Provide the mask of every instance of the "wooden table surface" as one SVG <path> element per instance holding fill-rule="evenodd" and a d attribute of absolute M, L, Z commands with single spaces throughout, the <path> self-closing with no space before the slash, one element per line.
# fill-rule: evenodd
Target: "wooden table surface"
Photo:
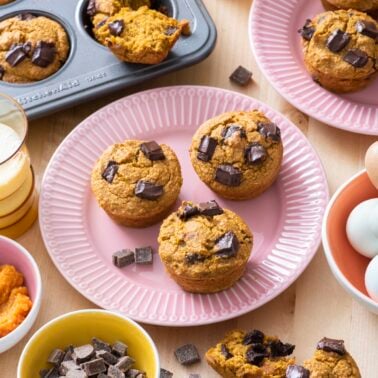
<path fill-rule="evenodd" d="M 56 148 L 73 128 L 93 112 L 116 99 L 145 89 L 176 84 L 197 84 L 221 87 L 245 93 L 267 103 L 293 121 L 306 135 L 319 154 L 326 170 L 331 194 L 348 178 L 362 168 L 365 150 L 376 138 L 349 133 L 335 129 L 306 116 L 287 103 L 268 83 L 259 70 L 250 49 L 247 31 L 251 0 L 204 0 L 218 28 L 218 42 L 215 50 L 209 58 L 197 65 L 114 94 L 32 122 L 28 139 L 33 165 L 40 184 L 46 165 Z M 173 352 L 177 346 L 190 342 L 196 344 L 202 354 L 228 330 L 238 327 L 249 329 L 258 328 L 270 334 L 277 334 L 283 339 L 296 344 L 295 355 L 300 362 L 312 355 L 316 342 L 324 336 L 344 339 L 349 350 L 359 364 L 363 378 L 376 378 L 378 374 L 378 317 L 370 313 L 347 294 L 333 278 L 321 247 L 314 259 L 300 278 L 279 297 L 255 311 L 236 319 L 213 325 L 188 328 L 145 326 L 156 342 L 161 358 L 161 365 L 175 373 L 175 377 L 185 378 L 192 372 L 200 373 L 202 377 L 209 378 L 218 376 L 203 362 L 188 368 L 181 367 L 176 361 Z M 44 246 L 37 222 L 32 229 L 18 240 L 34 255 L 41 270 L 44 289 L 42 305 L 37 322 L 26 338 L 10 351 L 0 355 L 0 377 L 5 378 L 15 378 L 18 359 L 25 343 L 36 330 L 52 318 L 70 311 L 96 307 L 69 285 L 54 266 Z M 229 82 L 228 76 L 240 63 L 252 70 L 254 81 L 247 88 L 243 89 Z"/>

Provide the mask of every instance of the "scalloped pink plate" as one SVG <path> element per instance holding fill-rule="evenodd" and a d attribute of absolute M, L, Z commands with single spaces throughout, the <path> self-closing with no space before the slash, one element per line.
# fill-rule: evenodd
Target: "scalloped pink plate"
<path fill-rule="evenodd" d="M 69 283 L 87 298 L 105 309 L 117 311 L 138 321 L 162 325 L 189 326 L 216 322 L 235 317 L 255 309 L 280 294 L 301 274 L 314 255 L 320 243 L 322 218 L 329 198 L 325 175 L 317 155 L 303 134 L 291 123 L 272 109 L 254 99 L 218 88 L 184 86 L 161 88 L 139 93 L 117 101 L 98 111 L 84 121 L 68 136 L 57 150 L 49 164 L 43 180 L 40 198 L 40 226 L 47 249 L 56 266 Z M 233 288 L 221 293 L 210 295 L 195 295 L 184 292 L 165 272 L 156 251 L 153 266 L 129 266 L 123 269 L 114 268 L 111 255 L 119 249 L 151 245 L 157 250 L 158 225 L 144 229 L 125 228 L 114 223 L 97 204 L 90 187 L 91 170 L 96 160 L 107 146 L 129 138 L 152 140 L 169 144 L 176 152 L 182 166 L 184 183 L 179 200 L 190 199 L 197 202 L 215 199 L 223 206 L 237 212 L 247 221 L 255 236 L 253 251 L 245 275 Z M 254 200 L 237 202 L 223 200 L 210 191 L 198 178 L 191 165 L 188 152 L 192 136 L 199 125 L 206 120 L 225 111 L 255 109 L 265 112 L 281 129 L 285 149 L 283 165 L 278 180 L 266 193 Z"/>
<path fill-rule="evenodd" d="M 305 113 L 317 119 L 334 127 L 357 133 L 372 135 L 378 135 L 378 78 L 365 89 L 351 94 L 338 95 L 328 91 L 314 82 L 304 66 L 301 39 L 297 31 L 304 23 L 306 19 L 324 11 L 320 0 L 254 0 L 249 19 L 249 35 L 252 48 L 259 67 L 272 85 L 288 102 Z"/>

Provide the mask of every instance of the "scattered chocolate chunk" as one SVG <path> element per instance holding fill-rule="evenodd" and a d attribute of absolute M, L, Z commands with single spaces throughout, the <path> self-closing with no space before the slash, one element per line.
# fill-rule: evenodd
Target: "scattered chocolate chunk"
<path fill-rule="evenodd" d="M 346 62 L 357 68 L 361 68 L 365 66 L 367 63 L 369 58 L 367 54 L 363 51 L 359 49 L 355 48 L 356 49 L 352 49 L 348 50 L 343 59 Z"/>
<path fill-rule="evenodd" d="M 121 370 L 114 366 L 109 366 L 108 372 L 107 373 L 108 377 L 113 378 L 125 378 L 125 374 Z"/>
<path fill-rule="evenodd" d="M 199 204 L 199 210 L 201 215 L 209 216 L 213 216 L 223 214 L 223 210 L 214 199 L 210 201 L 202 203 Z"/>
<path fill-rule="evenodd" d="M 173 377 L 173 373 L 163 368 L 161 368 L 160 371 L 160 378 L 171 378 Z"/>
<path fill-rule="evenodd" d="M 77 347 L 75 347 L 74 350 L 73 357 L 76 363 L 79 364 L 89 361 L 95 354 L 93 346 L 91 344 L 88 344 Z"/>
<path fill-rule="evenodd" d="M 96 11 L 96 0 L 89 0 L 89 1 L 86 12 L 87 12 L 87 16 L 88 14 L 91 18 L 92 17 L 96 14 L 97 9 Z"/>
<path fill-rule="evenodd" d="M 178 215 L 180 219 L 186 221 L 192 217 L 197 215 L 200 214 L 200 211 L 198 207 L 190 204 L 186 204 L 182 210 L 180 211 Z"/>
<path fill-rule="evenodd" d="M 357 32 L 376 40 L 378 39 L 378 30 L 375 24 L 376 23 L 366 21 L 358 20 L 356 24 L 356 28 Z"/>
<path fill-rule="evenodd" d="M 317 349 L 326 351 L 327 352 L 334 352 L 340 355 L 345 355 L 346 352 L 343 340 L 340 340 L 332 339 L 324 337 L 324 338 L 319 341 L 317 345 Z"/>
<path fill-rule="evenodd" d="M 97 351 L 96 352 L 96 357 L 98 358 L 102 358 L 104 361 L 106 365 L 114 365 L 118 362 L 118 358 L 114 355 L 108 351 L 103 350 L 99 350 Z"/>
<path fill-rule="evenodd" d="M 292 354 L 296 346 L 288 343 L 283 343 L 279 340 L 277 340 L 269 343 L 270 351 L 270 355 L 273 357 L 283 357 Z"/>
<path fill-rule="evenodd" d="M 281 139 L 281 132 L 279 128 L 275 123 L 269 122 L 259 122 L 257 126 L 258 126 L 258 131 L 265 139 L 269 139 L 275 142 L 279 142 Z"/>
<path fill-rule="evenodd" d="M 134 365 L 135 361 L 134 359 L 128 356 L 124 356 L 119 359 L 119 361 L 115 364 L 115 368 L 116 367 L 123 372 L 125 372 L 129 369 Z"/>
<path fill-rule="evenodd" d="M 307 19 L 303 27 L 297 31 L 299 32 L 303 39 L 309 41 L 311 40 L 314 33 L 315 33 L 315 29 L 312 25 L 311 27 L 312 22 L 311 19 Z"/>
<path fill-rule="evenodd" d="M 198 362 L 201 360 L 197 348 L 192 344 L 187 344 L 180 347 L 174 352 L 177 359 L 180 364 L 185 365 L 190 365 Z"/>
<path fill-rule="evenodd" d="M 54 61 L 56 53 L 56 48 L 54 43 L 50 43 L 42 41 L 39 41 L 36 46 L 33 53 L 32 58 L 32 63 L 40 67 L 44 68 L 48 66 Z"/>
<path fill-rule="evenodd" d="M 205 261 L 206 257 L 197 253 L 189 253 L 185 255 L 185 262 L 190 265 L 191 265 Z"/>
<path fill-rule="evenodd" d="M 100 339 L 95 337 L 93 337 L 91 341 L 91 342 L 93 346 L 96 351 L 104 351 L 111 352 L 111 348 L 109 343 L 107 343 Z M 122 250 L 121 252 L 123 252 Z"/>
<path fill-rule="evenodd" d="M 252 345 L 251 343 L 251 347 L 255 352 L 262 353 L 268 354 L 267 353 L 267 349 L 265 345 L 261 343 L 253 343 Z"/>
<path fill-rule="evenodd" d="M 217 140 L 211 137 L 207 136 L 203 136 L 199 147 L 198 150 L 197 158 L 202 161 L 206 162 L 210 161 L 215 151 L 217 144 Z"/>
<path fill-rule="evenodd" d="M 125 377 L 128 378 L 144 378 L 146 377 L 145 373 L 139 370 L 135 369 L 130 369 L 126 372 Z"/>
<path fill-rule="evenodd" d="M 245 335 L 242 342 L 244 344 L 242 345 L 258 344 L 262 344 L 264 341 L 264 337 L 265 337 L 264 333 L 258 330 L 253 330 Z"/>
<path fill-rule="evenodd" d="M 254 142 L 247 147 L 245 151 L 245 158 L 246 162 L 253 165 L 257 165 L 262 163 L 266 160 L 267 156 L 267 152 L 265 148 L 260 143 Z"/>
<path fill-rule="evenodd" d="M 19 64 L 26 58 L 27 54 L 24 49 L 24 45 L 22 44 L 13 44 L 10 49 L 5 55 L 5 59 L 9 65 L 10 64 L 13 68 Z"/>
<path fill-rule="evenodd" d="M 127 345 L 122 342 L 118 341 L 117 342 L 113 344 L 112 351 L 113 354 L 119 357 L 123 357 L 123 356 L 127 355 L 128 347 Z"/>
<path fill-rule="evenodd" d="M 251 347 L 247 350 L 246 354 L 246 358 L 247 362 L 253 365 L 260 366 L 260 365 L 263 361 L 266 356 L 267 358 L 267 355 L 268 354 L 255 351 L 254 351 L 252 347 Z"/>
<path fill-rule="evenodd" d="M 2 80 L 5 73 L 5 71 L 4 67 L 0 65 L 0 80 Z"/>
<path fill-rule="evenodd" d="M 221 347 L 221 354 L 224 356 L 226 360 L 232 358 L 233 356 L 233 355 L 229 350 L 225 344 L 222 344 Z"/>
<path fill-rule="evenodd" d="M 236 256 L 237 252 L 239 249 L 239 242 L 236 235 L 231 231 L 229 231 L 216 240 L 215 245 L 215 254 L 220 257 L 223 258 L 230 258 Z"/>
<path fill-rule="evenodd" d="M 63 360 L 65 353 L 63 350 L 59 349 L 54 349 L 50 354 L 47 361 L 52 364 L 56 366 L 59 366 Z"/>
<path fill-rule="evenodd" d="M 116 174 L 117 173 L 119 168 L 118 164 L 114 161 L 109 161 L 106 168 L 105 169 L 102 174 L 102 178 L 106 180 L 108 183 L 112 183 Z"/>
<path fill-rule="evenodd" d="M 135 260 L 136 264 L 140 264 L 145 265 L 154 263 L 153 262 L 153 248 L 149 246 L 145 247 L 135 248 Z"/>
<path fill-rule="evenodd" d="M 112 256 L 112 261 L 115 266 L 119 268 L 122 268 L 135 262 L 135 256 L 133 251 L 128 249 L 126 249 L 119 251 L 115 252 Z"/>
<path fill-rule="evenodd" d="M 242 178 L 242 174 L 240 170 L 228 164 L 223 164 L 218 167 L 215 174 L 215 180 L 218 182 L 227 186 L 238 186 L 241 184 Z"/>
<path fill-rule="evenodd" d="M 154 141 L 152 141 L 148 142 L 142 143 L 140 147 L 145 156 L 152 161 L 162 160 L 166 159 L 163 151 L 161 147 L 158 143 Z"/>
<path fill-rule="evenodd" d="M 177 28 L 173 26 L 169 26 L 169 27 L 165 29 L 164 34 L 168 36 L 170 36 L 174 34 L 176 34 L 174 33 L 178 30 Z"/>
<path fill-rule="evenodd" d="M 303 367 L 298 365 L 289 365 L 286 371 L 286 378 L 309 378 L 310 376 L 310 371 Z"/>
<path fill-rule="evenodd" d="M 17 18 L 22 21 L 28 21 L 37 17 L 30 13 L 21 13 L 17 15 Z"/>
<path fill-rule="evenodd" d="M 88 376 L 94 376 L 98 374 L 103 373 L 107 371 L 104 361 L 102 358 L 98 358 L 91 361 L 84 363 L 82 366 L 85 372 Z"/>
<path fill-rule="evenodd" d="M 124 21 L 122 20 L 116 20 L 108 24 L 109 31 L 111 35 L 116 36 L 122 35 L 121 34 L 124 28 Z"/>
<path fill-rule="evenodd" d="M 239 125 L 235 124 L 231 124 L 222 130 L 221 134 L 224 139 L 227 139 L 231 137 L 236 133 L 238 133 L 241 139 L 242 138 L 246 138 L 246 133 L 243 127 Z"/>
<path fill-rule="evenodd" d="M 60 366 L 59 369 L 59 373 L 64 376 L 71 370 L 77 370 L 81 368 L 72 360 L 67 360 L 69 361 L 63 361 Z"/>
<path fill-rule="evenodd" d="M 344 32 L 339 29 L 335 29 L 330 35 L 327 40 L 327 44 L 326 44 L 329 50 L 335 53 L 339 52 L 345 47 L 346 47 L 350 40 L 350 36 L 349 34 Z"/>
<path fill-rule="evenodd" d="M 252 76 L 252 72 L 248 70 L 244 67 L 243 66 L 239 66 L 231 75 L 229 78 L 232 81 L 237 84 L 241 86 L 246 86 L 249 82 L 250 81 Z"/>
<path fill-rule="evenodd" d="M 135 195 L 140 198 L 150 200 L 155 200 L 162 196 L 164 192 L 163 187 L 162 185 L 157 185 L 153 183 L 147 181 L 139 180 L 135 188 Z"/>

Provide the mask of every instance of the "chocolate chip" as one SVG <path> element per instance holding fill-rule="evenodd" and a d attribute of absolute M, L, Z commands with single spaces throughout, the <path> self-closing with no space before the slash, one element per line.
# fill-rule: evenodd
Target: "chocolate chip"
<path fill-rule="evenodd" d="M 357 32 L 376 40 L 378 39 L 378 30 L 375 23 L 366 21 L 359 20 L 356 24 L 356 28 Z"/>
<path fill-rule="evenodd" d="M 135 195 L 140 198 L 150 200 L 155 200 L 162 196 L 164 192 L 163 187 L 162 185 L 157 185 L 148 181 L 139 180 L 136 185 L 135 190 Z"/>
<path fill-rule="evenodd" d="M 298 30 L 298 34 L 299 32 L 304 40 L 310 41 L 312 37 L 315 32 L 315 29 L 312 25 L 311 27 L 312 23 L 311 19 L 307 19 L 304 25 L 301 29 Z"/>
<path fill-rule="evenodd" d="M 257 344 L 262 344 L 264 341 L 264 337 L 265 337 L 264 333 L 258 330 L 253 330 L 245 335 L 242 342 L 244 344 L 242 345 Z"/>
<path fill-rule="evenodd" d="M 367 54 L 363 51 L 359 49 L 355 48 L 356 49 L 352 49 L 348 50 L 343 59 L 346 62 L 357 68 L 359 68 L 364 67 L 367 63 L 369 58 Z"/>
<path fill-rule="evenodd" d="M 326 44 L 329 50 L 335 53 L 336 53 L 342 50 L 348 44 L 350 40 L 350 36 L 349 34 L 344 32 L 339 29 L 335 29 L 330 35 L 327 40 L 327 44 Z"/>
<path fill-rule="evenodd" d="M 343 340 L 340 340 L 332 339 L 324 337 L 323 339 L 319 341 L 317 345 L 317 349 L 323 350 L 329 352 L 334 352 L 340 355 L 345 355 L 346 352 Z"/>
<path fill-rule="evenodd" d="M 242 66 L 240 66 L 230 75 L 229 79 L 235 83 L 241 86 L 244 86 L 248 84 L 251 79 L 253 73 Z"/>
<path fill-rule="evenodd" d="M 190 365 L 200 361 L 200 356 L 196 347 L 192 344 L 187 344 L 180 347 L 174 352 L 177 359 L 180 364 L 185 365 Z"/>
<path fill-rule="evenodd" d="M 95 15 L 97 10 L 96 9 L 96 0 L 90 0 L 88 4 L 87 9 L 86 11 L 88 16 L 93 17 Z"/>
<path fill-rule="evenodd" d="M 202 203 L 199 204 L 199 210 L 201 215 L 209 216 L 213 216 L 223 214 L 223 210 L 214 199 L 210 201 Z"/>
<path fill-rule="evenodd" d="M 118 164 L 114 161 L 109 161 L 105 169 L 102 174 L 102 178 L 106 180 L 108 183 L 112 183 L 116 174 L 117 173 L 119 168 Z"/>
<path fill-rule="evenodd" d="M 2 80 L 5 73 L 5 71 L 4 67 L 0 65 L 0 80 Z"/>
<path fill-rule="evenodd" d="M 112 256 L 112 261 L 115 266 L 119 268 L 121 268 L 131 264 L 135 262 L 135 257 L 134 252 L 128 249 L 126 249 L 119 251 L 115 252 Z"/>
<path fill-rule="evenodd" d="M 102 358 L 98 358 L 91 361 L 84 363 L 82 366 L 85 372 L 88 376 L 93 376 L 107 371 L 104 361 Z"/>
<path fill-rule="evenodd" d="M 170 36 L 174 34 L 179 29 L 173 26 L 169 26 L 169 27 L 165 29 L 164 34 L 168 36 Z"/>
<path fill-rule="evenodd" d="M 56 53 L 56 48 L 54 43 L 50 43 L 42 41 L 39 41 L 37 44 L 32 56 L 32 63 L 40 67 L 44 68 L 51 64 L 54 61 Z"/>
<path fill-rule="evenodd" d="M 225 258 L 230 258 L 236 256 L 237 252 L 239 249 L 239 242 L 237 236 L 231 231 L 229 231 L 216 240 L 215 249 L 215 253 L 218 257 Z"/>
<path fill-rule="evenodd" d="M 173 373 L 163 368 L 161 368 L 160 371 L 160 378 L 171 378 L 173 377 Z"/>
<path fill-rule="evenodd" d="M 263 345 L 265 344 L 259 343 L 253 343 L 252 342 L 251 347 L 253 350 L 254 351 L 258 353 L 263 353 L 267 355 L 268 354 L 267 352 L 267 348 Z"/>
<path fill-rule="evenodd" d="M 122 20 L 116 20 L 108 24 L 109 32 L 114 36 L 120 36 L 124 28 L 124 21 Z"/>
<path fill-rule="evenodd" d="M 153 262 L 153 248 L 149 246 L 148 247 L 144 247 L 138 248 L 135 249 L 135 260 L 136 264 L 146 265 L 148 264 L 152 264 Z"/>
<path fill-rule="evenodd" d="M 93 346 L 89 344 L 88 344 L 77 347 L 75 347 L 74 350 L 73 357 L 76 363 L 79 364 L 83 363 L 90 360 L 95 354 L 95 352 Z"/>
<path fill-rule="evenodd" d="M 65 355 L 65 353 L 63 350 L 59 349 L 54 349 L 50 354 L 47 361 L 52 364 L 56 366 L 59 366 L 62 362 Z"/>
<path fill-rule="evenodd" d="M 199 145 L 197 157 L 199 160 L 207 162 L 210 161 L 215 151 L 216 147 L 218 143 L 217 140 L 211 137 L 207 136 L 203 136 L 201 140 L 200 147 Z"/>
<path fill-rule="evenodd" d="M 269 343 L 270 351 L 270 355 L 273 357 L 283 357 L 292 354 L 296 346 L 288 343 L 283 343 L 279 340 L 276 341 L 273 341 Z"/>
<path fill-rule="evenodd" d="M 108 351 L 104 350 L 100 350 L 96 351 L 96 357 L 98 358 L 102 358 L 104 361 L 106 365 L 114 365 L 118 362 L 118 358 Z"/>
<path fill-rule="evenodd" d="M 190 265 L 192 265 L 201 262 L 205 261 L 206 257 L 197 253 L 189 253 L 185 255 L 185 262 Z"/>
<path fill-rule="evenodd" d="M 184 208 L 178 213 L 179 218 L 184 221 L 186 221 L 192 217 L 197 215 L 200 214 L 200 211 L 198 207 L 191 204 L 185 204 Z"/>
<path fill-rule="evenodd" d="M 111 352 L 111 349 L 110 344 L 109 344 L 98 338 L 94 337 L 93 337 L 91 341 L 91 342 L 93 346 L 96 351 L 104 351 Z M 125 250 L 122 250 L 120 254 L 122 257 L 123 255 Z M 113 256 L 116 255 L 115 253 Z"/>
<path fill-rule="evenodd" d="M 310 371 L 303 367 L 298 365 L 289 365 L 286 371 L 286 378 L 309 378 L 310 376 Z"/>
<path fill-rule="evenodd" d="M 279 128 L 275 123 L 269 122 L 259 122 L 257 126 L 258 126 L 257 129 L 260 134 L 266 139 L 269 139 L 275 142 L 279 142 L 281 139 L 281 132 Z"/>
<path fill-rule="evenodd" d="M 147 158 L 151 160 L 151 161 L 164 160 L 165 158 L 164 152 L 158 143 L 154 141 L 149 141 L 151 142 L 146 142 L 141 144 L 140 146 L 141 150 Z"/>
<path fill-rule="evenodd" d="M 220 165 L 217 169 L 215 175 L 215 180 L 218 182 L 227 186 L 239 186 L 241 183 L 242 178 L 242 174 L 240 170 L 228 164 L 223 164 L 225 165 Z"/>
<path fill-rule="evenodd" d="M 221 351 L 220 351 L 223 356 L 224 356 L 226 360 L 232 358 L 233 356 L 233 355 L 229 350 L 225 344 L 221 344 Z"/>
<path fill-rule="evenodd" d="M 121 357 L 115 366 L 117 368 L 123 372 L 125 372 L 129 369 L 134 365 L 135 361 L 134 359 L 128 356 L 124 356 L 122 357 Z"/>
<path fill-rule="evenodd" d="M 246 138 L 246 133 L 243 127 L 236 124 L 230 124 L 225 128 L 223 129 L 221 134 L 224 139 L 227 139 L 233 136 L 235 133 L 239 133 L 240 138 Z"/>
<path fill-rule="evenodd" d="M 22 21 L 28 21 L 37 17 L 30 13 L 21 13 L 17 15 L 17 18 Z"/>
<path fill-rule="evenodd" d="M 118 341 L 117 342 L 113 344 L 112 349 L 112 353 L 117 356 L 120 357 L 122 357 L 126 355 L 127 354 L 128 346 L 122 342 Z"/>
<path fill-rule="evenodd" d="M 265 353 L 255 352 L 251 346 L 247 351 L 246 354 L 246 358 L 247 362 L 253 365 L 260 366 L 264 359 L 264 358 L 268 356 Z"/>
<path fill-rule="evenodd" d="M 107 376 L 111 378 L 124 378 L 125 376 L 125 375 L 121 370 L 114 366 L 109 366 L 108 373 L 107 371 Z"/>
<path fill-rule="evenodd" d="M 24 45 L 22 44 L 13 44 L 8 52 L 6 53 L 5 58 L 8 64 L 9 64 L 13 67 L 17 66 L 20 63 L 26 58 L 27 54 L 24 50 Z"/>
<path fill-rule="evenodd" d="M 254 165 L 260 164 L 265 161 L 267 157 L 267 153 L 265 148 L 260 144 L 256 142 L 254 142 L 247 147 L 245 151 L 245 159 L 247 163 Z"/>

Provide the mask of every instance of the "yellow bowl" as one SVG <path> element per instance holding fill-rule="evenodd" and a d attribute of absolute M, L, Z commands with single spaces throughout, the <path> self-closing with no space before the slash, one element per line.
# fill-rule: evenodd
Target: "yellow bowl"
<path fill-rule="evenodd" d="M 21 355 L 18 366 L 17 374 L 17 378 L 38 378 L 40 370 L 50 365 L 46 362 L 51 351 L 57 348 L 64 348 L 70 345 L 81 345 L 90 343 L 92 337 L 97 337 L 112 344 L 118 340 L 128 344 L 128 354 L 136 360 L 135 368 L 146 372 L 147 378 L 159 378 L 160 372 L 160 366 L 158 354 L 155 344 L 145 330 L 135 322 L 118 314 L 103 310 L 91 309 L 72 312 L 61 316 L 52 320 L 39 329 L 31 338 L 26 345 Z"/>

